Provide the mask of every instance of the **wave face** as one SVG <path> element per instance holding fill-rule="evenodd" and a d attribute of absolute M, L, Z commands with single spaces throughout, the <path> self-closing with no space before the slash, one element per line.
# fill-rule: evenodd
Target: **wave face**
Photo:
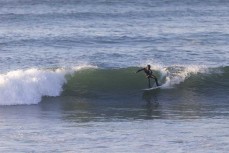
<path fill-rule="evenodd" d="M 129 67 L 131 68 L 113 69 L 86 69 L 78 72 L 73 75 L 68 81 L 64 88 L 64 95 L 72 94 L 76 96 L 91 96 L 95 95 L 98 96 L 107 95 L 118 95 L 122 94 L 126 95 L 142 89 L 148 87 L 148 81 L 145 77 L 143 73 L 139 72 L 138 74 L 134 73 L 139 69 L 136 67 Z M 153 67 L 154 73 L 158 78 L 159 82 L 163 85 L 161 89 L 164 90 L 169 89 L 174 90 L 178 89 L 199 88 L 219 88 L 228 89 L 229 87 L 228 83 L 229 69 L 228 67 L 209 68 L 202 66 L 173 66 L 169 67 L 155 66 Z M 154 80 L 151 80 L 152 84 L 154 84 Z"/>
<path fill-rule="evenodd" d="M 143 73 L 134 73 L 140 68 L 136 67 L 109 69 L 103 69 L 89 66 L 85 66 L 81 67 L 77 67 L 69 69 L 33 69 L 12 71 L 5 74 L 0 74 L 0 105 L 38 104 L 44 96 L 52 97 L 59 96 L 73 96 L 85 98 L 111 97 L 109 96 L 116 97 L 124 95 L 126 96 L 130 96 L 142 89 L 147 87 L 148 83 Z M 159 81 L 164 86 L 160 89 L 160 93 L 164 90 L 195 90 L 195 92 L 207 92 L 211 93 L 220 92 L 228 93 L 229 85 L 229 67 L 208 68 L 203 66 L 180 66 L 176 65 L 168 67 L 158 66 L 153 66 L 152 68 Z"/>

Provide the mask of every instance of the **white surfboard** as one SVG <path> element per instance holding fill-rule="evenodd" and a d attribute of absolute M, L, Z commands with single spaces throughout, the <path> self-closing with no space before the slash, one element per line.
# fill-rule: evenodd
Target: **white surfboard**
<path fill-rule="evenodd" d="M 163 86 L 157 86 L 153 87 L 144 89 L 141 90 L 148 91 L 160 88 L 161 87 Z"/>

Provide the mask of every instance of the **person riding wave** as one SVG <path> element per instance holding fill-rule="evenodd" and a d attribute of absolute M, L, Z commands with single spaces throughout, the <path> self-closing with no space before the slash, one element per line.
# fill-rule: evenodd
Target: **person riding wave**
<path fill-rule="evenodd" d="M 149 84 L 149 88 L 151 88 L 150 78 L 151 79 L 152 77 L 155 81 L 157 86 L 160 86 L 158 82 L 157 78 L 153 73 L 151 69 L 151 66 L 149 65 L 147 65 L 147 67 L 140 69 L 135 73 L 137 73 L 141 71 L 144 71 L 146 75 L 146 76 L 148 79 Z"/>

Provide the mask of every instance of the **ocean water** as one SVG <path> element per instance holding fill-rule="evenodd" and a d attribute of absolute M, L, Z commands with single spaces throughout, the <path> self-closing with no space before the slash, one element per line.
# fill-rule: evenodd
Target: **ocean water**
<path fill-rule="evenodd" d="M 170 1 L 164 0 L 40 0 L 0 0 L 0 145 L 0 152 L 153 152 L 158 153 L 165 152 L 188 153 L 195 152 L 199 153 L 206 152 L 216 153 L 229 151 L 229 48 L 229 2 L 225 0 L 198 0 L 188 1 L 176 0 Z M 154 73 L 163 86 L 158 89 L 146 92 L 141 89 L 147 88 L 148 83 L 143 73 L 134 73 L 139 69 L 145 66 L 150 63 Z"/>

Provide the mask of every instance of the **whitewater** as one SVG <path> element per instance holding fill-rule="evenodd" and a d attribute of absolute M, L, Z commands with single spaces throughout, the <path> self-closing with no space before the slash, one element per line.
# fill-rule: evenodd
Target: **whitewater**
<path fill-rule="evenodd" d="M 38 1 L 30 0 L 0 0 L 0 143 L 0 152 L 156 152 L 198 153 L 207 152 L 228 152 L 229 84 L 229 2 L 222 0 L 209 1 L 205 0 L 184 1 L 178 0 L 171 1 L 163 0 L 92 0 L 42 0 Z M 148 82 L 144 73 L 135 71 L 150 64 L 153 72 L 163 86 L 155 90 L 145 92 L 141 89 L 147 88 Z M 155 86 L 154 80 L 151 84 Z"/>

